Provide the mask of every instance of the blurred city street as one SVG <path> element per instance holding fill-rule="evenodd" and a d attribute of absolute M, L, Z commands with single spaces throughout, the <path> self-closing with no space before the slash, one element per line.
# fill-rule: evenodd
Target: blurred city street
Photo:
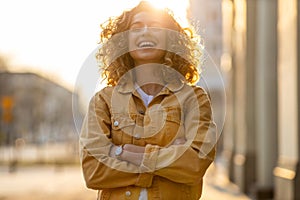
<path fill-rule="evenodd" d="M 199 43 L 201 58 L 198 66 L 200 79 L 197 85 L 204 88 L 210 98 L 213 117 L 217 127 L 217 137 L 205 137 L 211 142 L 217 142 L 216 158 L 205 175 L 201 200 L 300 200 L 300 0 L 173 0 L 167 1 L 149 0 L 155 5 L 170 9 L 183 22 L 188 22 L 197 33 L 195 37 Z M 79 134 L 88 106 L 89 99 L 104 86 L 105 80 L 101 80 L 99 65 L 95 56 L 99 47 L 100 24 L 140 2 L 140 0 L 123 1 L 119 0 L 104 1 L 92 0 L 87 2 L 66 0 L 62 1 L 11 0 L 1 4 L 0 21 L 1 27 L 0 44 L 0 200 L 96 200 L 97 191 L 86 189 L 79 163 Z M 179 56 L 184 51 L 178 48 Z"/>
<path fill-rule="evenodd" d="M 18 168 L 16 172 L 10 174 L 7 167 L 2 166 L 0 169 L 0 200 L 20 200 L 18 199 L 27 200 L 72 200 L 96 200 L 97 192 L 86 188 L 83 179 L 81 171 L 79 166 L 30 166 Z M 212 167 L 207 175 L 203 191 L 203 196 L 200 200 L 249 200 L 247 197 L 238 192 L 237 188 L 229 184 L 225 184 L 224 177 L 213 173 L 214 169 Z"/>

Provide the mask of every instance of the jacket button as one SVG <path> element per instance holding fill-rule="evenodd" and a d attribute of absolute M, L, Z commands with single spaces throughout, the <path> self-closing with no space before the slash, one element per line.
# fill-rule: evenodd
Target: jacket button
<path fill-rule="evenodd" d="M 131 192 L 130 191 L 126 191 L 125 194 L 127 197 L 131 196 Z"/>
<path fill-rule="evenodd" d="M 119 124 L 119 122 L 118 121 L 114 121 L 113 125 L 114 123 L 114 126 L 118 126 Z"/>
<path fill-rule="evenodd" d="M 134 136 L 135 139 L 137 140 L 141 139 L 141 138 L 140 134 L 136 133 Z"/>

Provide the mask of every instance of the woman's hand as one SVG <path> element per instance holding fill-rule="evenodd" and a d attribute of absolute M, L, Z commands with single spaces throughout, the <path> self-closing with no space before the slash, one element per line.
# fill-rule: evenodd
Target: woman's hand
<path fill-rule="evenodd" d="M 145 151 L 145 147 L 135 145 L 131 144 L 125 144 L 123 148 L 124 151 L 123 154 L 122 158 L 127 161 L 138 166 L 140 166 L 142 162 L 144 153 Z"/>
<path fill-rule="evenodd" d="M 141 146 L 139 146 L 131 144 L 125 144 L 123 148 L 126 152 L 127 151 L 134 153 L 144 153 L 145 151 L 145 147 Z"/>
<path fill-rule="evenodd" d="M 118 158 L 118 159 L 129 162 L 138 166 L 140 166 L 142 162 L 145 149 L 145 147 L 143 147 L 131 144 L 125 144 L 123 147 L 123 151 L 119 157 Z M 113 145 L 110 151 L 110 156 L 114 158 L 116 157 L 115 154 L 115 150 L 116 152 L 117 146 L 115 145 Z"/>
<path fill-rule="evenodd" d="M 129 162 L 138 166 L 140 166 L 142 162 L 144 153 L 145 151 L 145 147 L 132 144 L 125 144 L 123 147 L 123 151 L 119 158 L 121 160 Z M 180 145 L 185 143 L 186 141 L 187 140 L 183 137 L 179 138 L 178 138 L 171 144 L 174 145 Z M 111 157 L 115 157 L 115 152 L 117 148 L 118 147 L 114 145 L 111 149 L 110 154 Z"/>

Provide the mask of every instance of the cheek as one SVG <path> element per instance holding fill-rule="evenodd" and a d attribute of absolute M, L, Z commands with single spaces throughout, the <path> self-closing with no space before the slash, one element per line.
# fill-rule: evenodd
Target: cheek
<path fill-rule="evenodd" d="M 133 51 L 137 49 L 138 47 L 136 46 L 136 42 L 139 36 L 139 34 L 134 32 L 129 32 L 127 37 L 128 39 L 128 49 L 129 51 Z"/>
<path fill-rule="evenodd" d="M 128 47 L 129 51 L 131 51 L 135 49 L 136 49 L 135 40 L 136 36 L 133 34 L 129 34 L 128 37 Z"/>
<path fill-rule="evenodd" d="M 168 49 L 166 49 L 167 47 L 167 37 L 165 33 L 161 34 L 159 34 L 155 37 L 159 38 L 159 41 L 158 45 L 159 49 L 166 50 Z"/>

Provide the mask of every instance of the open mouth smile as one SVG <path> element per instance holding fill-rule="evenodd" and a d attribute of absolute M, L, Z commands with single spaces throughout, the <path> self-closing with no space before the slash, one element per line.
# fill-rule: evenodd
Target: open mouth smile
<path fill-rule="evenodd" d="M 141 48 L 152 48 L 156 46 L 156 43 L 151 41 L 143 41 L 139 43 L 138 42 L 138 47 Z"/>

